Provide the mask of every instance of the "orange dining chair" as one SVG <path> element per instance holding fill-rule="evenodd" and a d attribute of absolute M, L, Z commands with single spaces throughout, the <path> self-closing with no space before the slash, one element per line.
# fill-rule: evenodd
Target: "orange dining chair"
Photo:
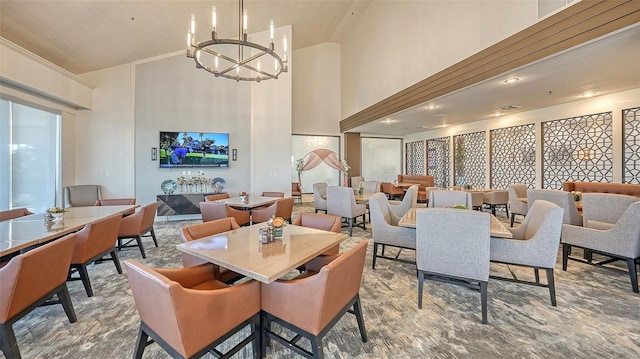
<path fill-rule="evenodd" d="M 341 227 L 342 217 L 320 213 L 304 212 L 298 214 L 292 224 L 304 227 L 313 228 L 337 233 L 341 233 Z M 323 252 L 323 255 L 335 254 L 339 253 L 339 244 Z"/>
<path fill-rule="evenodd" d="M 125 205 L 135 205 L 136 203 L 136 199 L 134 198 L 120 198 L 116 199 L 100 199 L 96 200 L 94 206 L 106 206 Z"/>
<path fill-rule="evenodd" d="M 292 215 L 294 202 L 294 197 L 289 197 L 287 198 L 281 199 L 276 202 L 276 211 L 275 216 L 284 218 L 287 222 L 291 222 Z"/>
<path fill-rule="evenodd" d="M 0 346 L 6 358 L 20 358 L 20 354 L 17 341 L 13 329 L 13 324 L 41 305 L 61 303 L 70 323 L 74 323 L 77 319 L 67 287 L 66 280 L 77 234 L 74 233 L 13 257 L 4 267 L 0 268 Z M 45 322 L 44 315 L 41 320 L 36 320 L 33 325 L 37 326 Z M 58 301 L 49 301 L 54 295 L 58 297 Z M 29 338 L 30 342 L 38 338 Z"/>
<path fill-rule="evenodd" d="M 291 195 L 296 199 L 297 199 L 299 204 L 302 204 L 302 190 L 299 182 L 292 182 L 291 187 Z"/>
<path fill-rule="evenodd" d="M 205 201 L 214 201 L 226 199 L 231 197 L 230 196 L 228 193 L 219 193 L 221 194 L 216 194 L 206 195 L 205 197 Z"/>
<path fill-rule="evenodd" d="M 142 237 L 149 233 L 153 240 L 156 247 L 158 247 L 158 244 L 153 226 L 159 202 L 156 201 L 141 207 L 138 211 L 133 214 L 123 218 L 121 222 L 117 240 L 118 244 L 117 248 L 120 250 L 123 248 L 138 247 L 143 258 L 147 258 L 146 257 L 142 241 Z M 137 244 L 122 243 L 123 239 L 134 239 Z"/>
<path fill-rule="evenodd" d="M 94 206 L 106 206 L 127 205 L 135 205 L 136 203 L 136 199 L 134 198 L 120 198 L 116 199 L 100 199 L 96 200 Z M 124 217 L 132 214 L 135 213 L 135 209 L 133 207 L 132 209 L 127 211 L 123 213 Z"/>
<path fill-rule="evenodd" d="M 362 341 L 368 342 L 360 304 L 359 292 L 368 242 L 363 241 L 347 252 L 330 256 L 319 256 L 306 265 L 307 272 L 292 280 L 278 280 L 269 284 L 261 284 L 262 332 L 262 353 L 266 352 L 266 347 L 272 338 L 297 353 L 308 358 L 323 358 L 322 339 L 346 312 L 355 314 Z M 296 333 L 291 339 L 286 338 L 284 333 L 272 331 L 271 326 L 273 321 Z M 302 336 L 311 343 L 311 352 L 297 343 Z"/>
<path fill-rule="evenodd" d="M 0 221 L 3 221 L 21 217 L 32 214 L 34 214 L 25 208 L 15 208 L 17 209 L 6 210 L 4 211 L 0 211 Z"/>
<path fill-rule="evenodd" d="M 239 226 L 233 217 L 229 217 L 187 226 L 181 228 L 181 239 L 182 243 L 225 232 L 240 228 Z M 222 267 L 218 267 L 218 273 L 216 279 L 226 283 L 230 283 L 242 277 L 242 275 Z M 190 267 L 204 264 L 209 262 L 186 253 L 182 253 L 183 263 L 183 267 Z"/>
<path fill-rule="evenodd" d="M 253 224 L 260 223 L 268 221 L 276 215 L 277 206 L 279 201 L 277 201 L 265 207 L 256 208 L 252 209 L 251 214 L 251 221 Z"/>
<path fill-rule="evenodd" d="M 229 217 L 233 217 L 239 226 L 248 225 L 250 222 L 250 212 L 246 210 L 239 210 L 231 207 L 227 204 L 223 202 L 217 202 L 200 202 L 200 209 L 202 216 L 203 222 L 206 222 L 218 219 Z"/>
<path fill-rule="evenodd" d="M 77 232 L 74 251 L 72 257 L 67 280 L 81 280 L 88 297 L 93 297 L 93 292 L 87 269 L 87 264 L 91 263 L 103 258 L 106 254 L 110 254 L 111 259 L 116 267 L 118 274 L 123 274 L 115 247 L 123 215 L 117 214 L 95 222 L 87 224 L 83 229 Z M 79 277 L 71 276 L 77 272 Z"/>
<path fill-rule="evenodd" d="M 174 358 L 199 358 L 210 352 L 220 358 L 228 358 L 252 341 L 254 358 L 260 358 L 260 283 L 252 280 L 233 286 L 229 286 L 215 279 L 213 264 L 206 264 L 194 267 L 174 269 L 153 269 L 133 260 L 125 260 L 131 290 L 140 319 L 140 327 L 133 357 L 140 359 L 148 345 L 156 343 Z M 231 337 L 243 331 L 248 325 L 251 331 L 239 338 L 239 342 L 225 353 L 221 353 L 216 347 Z"/>

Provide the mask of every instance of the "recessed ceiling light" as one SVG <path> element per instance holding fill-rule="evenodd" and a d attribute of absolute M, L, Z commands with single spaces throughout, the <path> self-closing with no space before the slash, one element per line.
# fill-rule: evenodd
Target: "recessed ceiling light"
<path fill-rule="evenodd" d="M 519 105 L 508 105 L 500 108 L 502 110 L 507 111 L 523 107 Z"/>
<path fill-rule="evenodd" d="M 511 84 L 509 83 L 514 83 L 520 80 L 518 79 L 520 78 L 514 77 L 510 77 L 512 78 L 509 78 L 503 81 L 506 83 Z"/>
<path fill-rule="evenodd" d="M 438 106 L 433 104 L 431 105 L 429 105 L 425 108 L 431 110 L 438 108 Z"/>
<path fill-rule="evenodd" d="M 386 124 L 390 124 L 396 122 L 396 121 L 390 118 L 388 118 L 381 121 L 381 122 Z"/>
<path fill-rule="evenodd" d="M 586 92 L 582 94 L 581 97 L 588 98 L 595 96 L 598 93 L 594 92 Z"/>

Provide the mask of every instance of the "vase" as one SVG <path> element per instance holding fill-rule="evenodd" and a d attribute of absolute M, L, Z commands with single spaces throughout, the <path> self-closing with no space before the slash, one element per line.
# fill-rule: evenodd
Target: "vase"
<path fill-rule="evenodd" d="M 55 222 L 59 222 L 63 221 L 63 219 L 64 213 L 51 213 L 52 218 L 53 217 L 52 221 Z"/>

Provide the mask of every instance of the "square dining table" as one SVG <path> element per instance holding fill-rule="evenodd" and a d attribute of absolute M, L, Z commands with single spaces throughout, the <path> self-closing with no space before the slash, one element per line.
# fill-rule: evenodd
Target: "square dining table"
<path fill-rule="evenodd" d="M 328 249 L 342 242 L 348 236 L 345 234 L 332 232 L 294 225 L 288 225 L 283 228 L 283 238 L 269 243 L 261 243 L 259 239 L 259 229 L 266 227 L 266 222 L 255 225 L 244 227 L 223 233 L 202 238 L 177 245 L 177 250 L 197 257 L 264 283 L 271 283 L 289 272 L 321 254 Z"/>
<path fill-rule="evenodd" d="M 513 234 L 509 230 L 503 223 L 493 215 L 489 213 L 490 217 L 490 232 L 492 237 L 507 238 L 513 238 Z M 416 208 L 410 208 L 400 220 L 399 219 L 398 226 L 416 228 Z M 459 209 L 462 211 L 465 209 Z"/>

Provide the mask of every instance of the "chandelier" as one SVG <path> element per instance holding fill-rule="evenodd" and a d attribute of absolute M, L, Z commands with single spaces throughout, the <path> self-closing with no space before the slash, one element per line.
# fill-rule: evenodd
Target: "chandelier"
<path fill-rule="evenodd" d="M 263 80 L 276 79 L 283 72 L 287 72 L 287 38 L 283 37 L 283 58 L 274 51 L 274 22 L 270 19 L 269 34 L 270 38 L 268 46 L 264 46 L 247 40 L 247 32 L 248 18 L 246 9 L 244 9 L 243 0 L 238 0 L 238 39 L 221 39 L 217 37 L 216 7 L 212 5 L 211 17 L 212 21 L 211 28 L 211 39 L 198 43 L 195 38 L 195 16 L 191 14 L 191 20 L 187 35 L 187 57 L 195 59 L 196 68 L 202 68 L 218 77 L 233 79 L 237 81 L 254 81 L 259 82 Z"/>

